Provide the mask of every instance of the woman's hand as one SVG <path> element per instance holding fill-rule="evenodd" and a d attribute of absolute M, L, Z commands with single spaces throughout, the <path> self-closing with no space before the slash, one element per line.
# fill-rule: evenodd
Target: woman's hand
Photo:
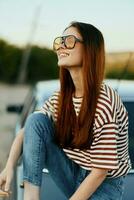
<path fill-rule="evenodd" d="M 88 197 L 92 197 L 91 196 L 101 184 L 103 182 L 107 175 L 108 170 L 106 169 L 92 168 L 92 170 L 89 174 L 83 181 L 75 192 L 69 200 L 86 200 L 90 198 Z"/>
<path fill-rule="evenodd" d="M 20 130 L 15 139 L 12 145 L 9 155 L 6 166 L 2 172 L 1 171 L 0 178 L 0 189 L 4 191 L 8 194 L 10 193 L 10 188 L 14 173 L 14 169 L 18 160 L 20 156 L 22 151 L 23 139 L 23 135 L 24 129 L 20 129 Z"/>
<path fill-rule="evenodd" d="M 0 189 L 6 192 L 9 192 L 10 191 L 11 183 L 13 178 L 14 170 L 12 167 L 5 167 L 4 169 L 0 174 Z"/>

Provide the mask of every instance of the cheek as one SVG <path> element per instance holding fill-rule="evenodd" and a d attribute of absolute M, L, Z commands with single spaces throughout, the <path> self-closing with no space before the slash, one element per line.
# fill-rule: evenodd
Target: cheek
<path fill-rule="evenodd" d="M 83 55 L 82 51 L 77 51 L 74 55 L 74 59 L 78 64 L 82 64 L 83 59 Z"/>

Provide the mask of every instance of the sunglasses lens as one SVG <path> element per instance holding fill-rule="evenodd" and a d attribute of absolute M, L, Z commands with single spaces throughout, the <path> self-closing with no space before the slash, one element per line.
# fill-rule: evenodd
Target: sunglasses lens
<path fill-rule="evenodd" d="M 74 48 L 75 42 L 75 37 L 73 36 L 67 36 L 65 39 L 65 44 L 68 49 L 70 49 Z"/>
<path fill-rule="evenodd" d="M 62 38 L 61 37 L 57 37 L 54 41 L 53 46 L 54 50 L 58 50 L 59 49 L 61 44 L 62 44 Z"/>

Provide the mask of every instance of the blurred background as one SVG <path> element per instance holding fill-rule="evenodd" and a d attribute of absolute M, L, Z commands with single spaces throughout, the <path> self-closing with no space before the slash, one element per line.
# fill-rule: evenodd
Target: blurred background
<path fill-rule="evenodd" d="M 102 1 L 94 0 L 84 0 L 80 1 L 74 0 L 60 0 L 56 1 L 50 0 L 41 1 L 37 0 L 1 0 L 0 3 L 0 172 L 5 164 L 13 138 L 13 131 L 17 116 L 16 114 L 9 114 L 6 112 L 6 108 L 9 103 L 19 103 L 23 102 L 31 86 L 38 81 L 43 80 L 55 79 L 58 78 L 58 71 L 56 54 L 52 49 L 52 44 L 55 37 L 61 35 L 65 27 L 72 21 L 80 21 L 90 23 L 94 25 L 100 29 L 104 36 L 106 51 L 106 78 L 119 79 L 130 79 L 134 80 L 134 4 L 134 0 L 100 0 Z"/>

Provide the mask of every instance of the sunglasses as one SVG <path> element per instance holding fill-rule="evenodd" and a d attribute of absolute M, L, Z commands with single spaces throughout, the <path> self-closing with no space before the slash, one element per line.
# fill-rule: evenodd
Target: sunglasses
<path fill-rule="evenodd" d="M 53 44 L 53 48 L 55 51 L 59 50 L 62 44 L 64 44 L 64 46 L 68 49 L 73 49 L 75 46 L 76 42 L 84 43 L 83 42 L 83 40 L 77 38 L 73 35 L 66 35 L 68 36 L 63 36 L 57 37 L 55 38 Z"/>

